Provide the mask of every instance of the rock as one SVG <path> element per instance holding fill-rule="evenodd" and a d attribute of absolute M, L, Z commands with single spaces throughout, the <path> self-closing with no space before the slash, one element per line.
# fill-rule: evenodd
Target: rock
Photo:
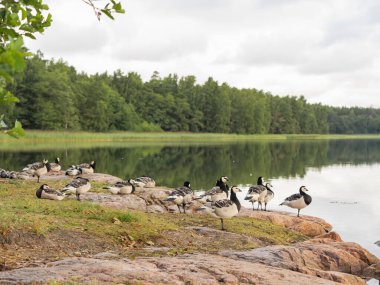
<path fill-rule="evenodd" d="M 118 260 L 113 260 L 82 258 L 70 258 L 48 264 L 41 267 L 32 267 L 0 272 L 0 284 L 28 284 L 58 282 L 69 282 L 75 275 L 75 282 L 82 284 L 113 284 L 117 283 L 140 284 L 203 284 L 207 285 L 220 284 L 255 284 L 260 285 L 299 284 L 332 285 L 337 283 L 317 277 L 270 266 L 244 261 L 239 261 L 219 256 L 203 254 L 193 254 L 174 257 L 152 258 L 140 258 L 133 260 L 126 259 Z"/>
<path fill-rule="evenodd" d="M 117 195 L 98 193 L 88 192 L 81 195 L 81 199 L 85 201 L 89 201 L 97 203 L 104 206 L 116 209 L 131 209 L 145 211 L 147 210 L 147 207 L 145 201 L 139 197 L 133 194 L 129 195 Z M 75 198 L 73 195 L 73 199 Z"/>
<path fill-rule="evenodd" d="M 370 266 L 364 269 L 364 273 L 363 271 L 364 276 L 371 278 L 377 278 L 375 279 L 380 280 L 380 263 L 376 263 L 378 264 L 373 264 Z"/>
<path fill-rule="evenodd" d="M 113 184 L 119 181 L 122 181 L 122 179 L 118 177 L 103 173 L 92 173 L 88 174 L 82 174 L 79 176 L 86 178 L 87 178 L 91 181 L 101 182 L 106 183 Z M 64 171 L 61 171 L 57 172 L 49 172 L 45 175 L 41 176 L 41 179 L 52 180 L 61 180 L 70 179 L 74 178 L 71 176 L 67 176 Z"/>
<path fill-rule="evenodd" d="M 221 252 L 222 255 L 231 258 L 253 262 L 258 262 L 264 264 L 299 272 L 306 274 L 320 277 L 329 280 L 345 284 L 364 284 L 362 279 L 353 275 L 361 276 L 365 274 L 365 271 L 370 265 L 379 263 L 379 259 L 357 244 L 345 242 L 337 242 L 327 238 L 318 238 L 288 246 L 281 245 L 264 247 L 242 252 L 236 251 L 225 251 Z"/>
<path fill-rule="evenodd" d="M 146 207 L 147 211 L 147 212 L 152 213 L 160 213 L 167 212 L 167 211 L 163 206 L 159 205 L 155 205 L 157 204 L 154 205 L 150 205 Z"/>
<path fill-rule="evenodd" d="M 332 226 L 322 219 L 317 217 L 305 216 L 298 217 L 292 214 L 285 212 L 254 211 L 243 207 L 239 213 L 239 216 L 245 216 L 252 217 L 263 220 L 267 220 L 273 223 L 293 230 L 301 233 L 305 235 L 310 237 L 314 237 L 322 235 L 327 233 L 332 230 Z"/>

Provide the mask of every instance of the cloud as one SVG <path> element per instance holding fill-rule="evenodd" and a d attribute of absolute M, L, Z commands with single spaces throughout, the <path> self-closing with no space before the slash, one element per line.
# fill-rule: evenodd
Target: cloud
<path fill-rule="evenodd" d="M 115 22 L 104 18 L 99 23 L 90 7 L 77 0 L 49 1 L 54 21 L 46 33 L 35 41 L 27 41 L 27 46 L 34 50 L 40 49 L 47 57 L 63 58 L 77 69 L 92 73 L 120 69 L 125 72 L 136 71 L 145 79 L 149 78 L 155 69 L 163 76 L 169 73 L 176 73 L 181 76 L 195 75 L 201 83 L 210 76 L 217 80 L 241 88 L 255 88 L 281 95 L 303 95 L 311 102 L 338 105 L 374 105 L 380 107 L 380 99 L 375 95 L 380 86 L 378 79 L 380 65 L 380 2 L 376 0 L 364 0 L 360 2 L 353 0 L 310 0 L 306 1 L 294 0 L 205 0 L 161 0 L 130 0 L 124 3 L 126 14 L 116 16 Z"/>

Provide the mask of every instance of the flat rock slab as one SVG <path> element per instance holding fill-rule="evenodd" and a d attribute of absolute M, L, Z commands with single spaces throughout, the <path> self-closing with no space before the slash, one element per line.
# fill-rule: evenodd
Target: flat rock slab
<path fill-rule="evenodd" d="M 274 224 L 282 226 L 293 230 L 301 233 L 305 235 L 310 237 L 314 237 L 322 235 L 331 231 L 333 226 L 320 218 L 309 216 L 303 216 L 297 217 L 297 216 L 287 212 L 283 212 L 253 211 L 252 209 L 242 208 L 238 216 L 252 217 L 257 219 L 270 221 Z"/>
<path fill-rule="evenodd" d="M 34 267 L 0 272 L 0 284 L 43 284 L 54 281 L 67 282 L 74 280 L 78 283 L 83 284 L 187 284 L 214 285 L 218 284 L 255 284 L 260 285 L 303 284 L 327 285 L 340 284 L 335 282 L 293 271 L 245 261 L 240 261 L 220 256 L 204 254 L 194 254 L 174 257 L 128 259 L 114 260 L 87 258 L 70 258 L 48 264 L 42 267 Z"/>
<path fill-rule="evenodd" d="M 78 176 L 82 177 L 87 178 L 91 181 L 101 182 L 113 184 L 119 181 L 122 181 L 122 179 L 118 177 L 111 175 L 103 173 L 79 174 L 81 175 L 73 176 L 67 176 L 64 171 L 61 171 L 57 172 L 50 172 L 40 177 L 40 182 L 43 182 L 42 183 L 47 180 L 59 180 L 72 179 Z M 29 177 L 29 180 L 36 180 L 37 182 L 37 178 L 33 177 Z"/>

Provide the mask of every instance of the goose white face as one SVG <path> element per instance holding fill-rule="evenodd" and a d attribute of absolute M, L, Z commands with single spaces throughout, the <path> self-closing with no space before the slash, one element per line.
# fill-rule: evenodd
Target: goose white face
<path fill-rule="evenodd" d="M 231 189 L 231 191 L 236 192 L 234 193 L 241 192 L 242 192 L 242 190 L 236 186 L 233 186 Z"/>
<path fill-rule="evenodd" d="M 309 190 L 304 186 L 302 186 L 300 190 L 304 192 Z"/>
<path fill-rule="evenodd" d="M 271 183 L 266 183 L 266 186 L 272 188 L 273 187 Z"/>
<path fill-rule="evenodd" d="M 221 176 L 221 180 L 224 184 L 225 183 L 228 181 L 228 177 L 224 176 L 222 178 Z"/>

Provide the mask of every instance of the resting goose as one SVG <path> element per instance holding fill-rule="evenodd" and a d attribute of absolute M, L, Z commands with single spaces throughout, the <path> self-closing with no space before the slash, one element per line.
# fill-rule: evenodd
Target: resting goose
<path fill-rule="evenodd" d="M 252 204 L 253 209 L 254 211 L 254 203 L 258 201 L 258 205 L 257 210 L 259 209 L 260 203 L 262 207 L 262 203 L 263 203 L 267 193 L 267 189 L 264 185 L 263 177 L 261 176 L 259 176 L 257 181 L 257 185 L 254 185 L 250 187 L 247 194 L 245 198 L 245 200 L 249 200 Z"/>
<path fill-rule="evenodd" d="M 181 204 L 183 209 L 183 213 L 186 213 L 185 207 L 187 203 L 188 204 L 191 203 L 193 198 L 193 191 L 190 187 L 190 183 L 189 181 L 185 181 L 183 186 L 177 188 L 173 191 L 171 193 L 165 200 L 166 201 L 170 201 L 177 205 L 179 212 L 181 213 L 180 206 Z"/>
<path fill-rule="evenodd" d="M 77 166 L 73 165 L 71 165 L 70 168 L 69 168 L 65 171 L 65 175 L 72 176 L 76 176 L 82 174 L 82 170 L 77 168 Z"/>
<path fill-rule="evenodd" d="M 53 163 L 49 163 L 51 171 L 58 172 L 61 170 L 60 160 L 57 156 L 57 158 L 55 158 L 55 162 Z"/>
<path fill-rule="evenodd" d="M 156 185 L 156 183 L 154 179 L 150 177 L 146 176 L 141 176 L 143 177 L 139 177 L 134 180 L 136 182 L 142 183 L 143 185 L 142 187 L 150 188 L 154 188 Z"/>
<path fill-rule="evenodd" d="M 228 199 L 228 196 L 229 186 L 226 184 L 229 178 L 225 176 L 221 176 L 217 181 L 215 186 L 203 194 L 198 198 L 196 199 L 200 199 L 204 201 L 202 202 L 213 202 L 224 199 Z"/>
<path fill-rule="evenodd" d="M 299 193 L 294 194 L 286 198 L 280 205 L 285 205 L 292 208 L 298 209 L 298 215 L 297 215 L 299 218 L 300 209 L 302 209 L 309 205 L 312 201 L 312 197 L 305 192 L 309 190 L 304 186 L 301 186 L 299 190 Z"/>
<path fill-rule="evenodd" d="M 30 175 L 35 176 L 37 176 L 38 180 L 36 181 L 39 183 L 40 176 L 46 174 L 50 169 L 50 165 L 48 164 L 48 160 L 43 160 L 43 162 L 39 162 L 29 165 L 25 168 L 22 170 L 24 171 Z"/>
<path fill-rule="evenodd" d="M 44 199 L 57 200 L 61 200 L 65 198 L 65 195 L 61 192 L 48 186 L 47 184 L 44 184 L 40 186 L 40 187 L 36 192 L 36 194 L 37 198 Z"/>
<path fill-rule="evenodd" d="M 123 195 L 130 194 L 134 193 L 135 189 L 135 187 L 129 180 L 127 181 L 121 181 L 117 182 L 113 185 L 107 186 L 103 188 L 108 190 L 113 194 L 119 194 Z"/>
<path fill-rule="evenodd" d="M 231 190 L 230 199 L 225 199 L 216 201 L 211 204 L 212 213 L 221 219 L 221 229 L 225 231 L 224 224 L 224 219 L 226 218 L 230 218 L 237 215 L 240 210 L 241 206 L 241 205 L 237 197 L 236 193 L 242 191 L 237 187 L 232 185 Z M 208 208 L 204 206 L 198 210 L 203 210 Z"/>
<path fill-rule="evenodd" d="M 76 168 L 80 170 L 82 172 L 80 173 L 86 174 L 93 173 L 95 172 L 96 162 L 94 161 L 89 162 L 91 163 L 83 163 L 76 166 Z"/>
<path fill-rule="evenodd" d="M 77 177 L 73 180 L 63 188 L 61 192 L 67 194 L 76 194 L 77 200 L 80 201 L 80 195 L 85 193 L 88 192 L 91 187 L 91 185 L 88 178 Z"/>

